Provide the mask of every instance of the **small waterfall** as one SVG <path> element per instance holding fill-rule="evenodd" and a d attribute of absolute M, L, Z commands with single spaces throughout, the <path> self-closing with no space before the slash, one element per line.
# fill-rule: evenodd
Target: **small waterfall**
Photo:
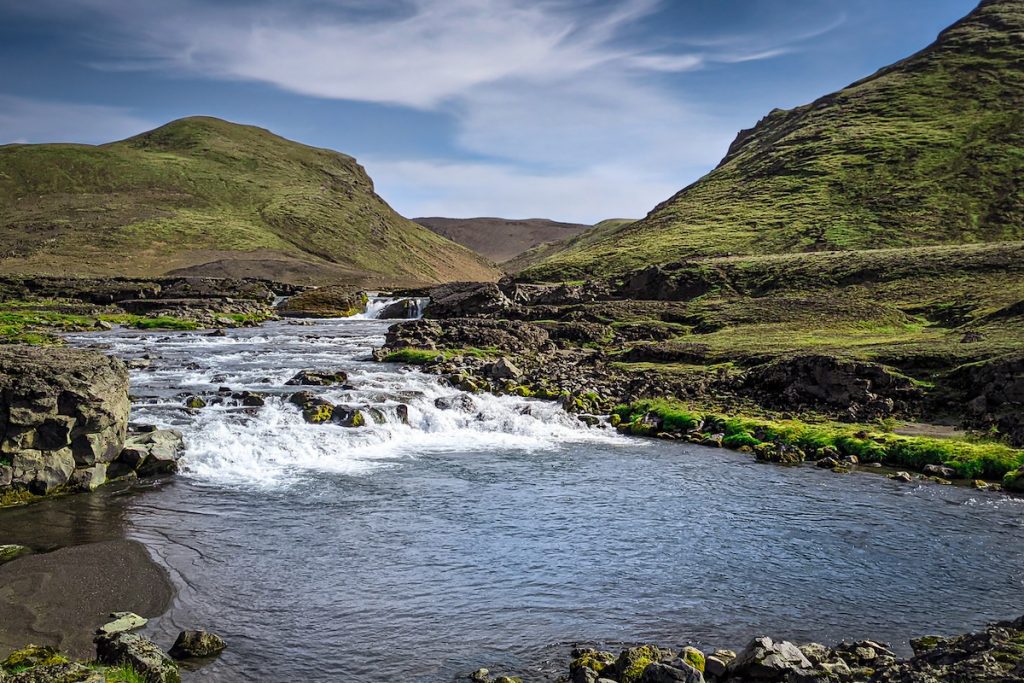
<path fill-rule="evenodd" d="M 430 300 L 429 297 L 397 297 L 375 293 L 369 293 L 365 313 L 355 317 L 361 319 L 417 319 L 422 317 L 423 312 Z"/>

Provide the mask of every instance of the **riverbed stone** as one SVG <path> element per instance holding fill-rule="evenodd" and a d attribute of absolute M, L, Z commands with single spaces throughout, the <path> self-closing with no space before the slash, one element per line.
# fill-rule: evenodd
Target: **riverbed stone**
<path fill-rule="evenodd" d="M 704 683 L 703 674 L 687 661 L 680 657 L 669 662 L 654 662 L 646 666 L 640 678 L 640 683 Z"/>
<path fill-rule="evenodd" d="M 286 382 L 286 385 L 294 386 L 298 385 L 313 386 L 328 386 L 344 384 L 348 378 L 345 372 L 338 370 L 302 370 Z"/>
<path fill-rule="evenodd" d="M 705 657 L 705 667 L 704 672 L 707 677 L 719 678 L 725 675 L 729 663 L 735 659 L 737 655 L 733 650 L 717 649 L 712 654 Z"/>
<path fill-rule="evenodd" d="M 476 410 L 476 405 L 472 397 L 466 394 L 458 394 L 453 396 L 445 396 L 435 399 L 434 403 L 435 407 L 441 410 L 453 410 L 462 412 L 471 413 Z"/>
<path fill-rule="evenodd" d="M 5 545 L 0 545 L 0 564 L 6 563 L 24 555 L 32 553 L 31 549 L 25 546 L 14 544 L 7 544 Z"/>
<path fill-rule="evenodd" d="M 128 447 L 136 451 L 140 450 L 144 452 L 145 456 L 135 469 L 139 477 L 163 475 L 178 472 L 178 461 L 181 457 L 184 450 L 184 441 L 180 431 L 169 429 L 159 429 L 147 433 L 131 435 L 127 441 Z"/>
<path fill-rule="evenodd" d="M 614 668 L 620 683 L 639 683 L 647 666 L 660 661 L 662 654 L 657 646 L 651 644 L 630 648 L 623 651 L 616 660 Z"/>
<path fill-rule="evenodd" d="M 107 623 L 97 629 L 97 634 L 104 635 L 111 635 L 117 633 L 126 632 L 140 628 L 146 624 L 148 620 L 132 612 L 116 612 L 109 615 L 114 620 Z"/>
<path fill-rule="evenodd" d="M 227 646 L 226 642 L 218 635 L 202 630 L 187 630 L 180 632 L 169 653 L 175 659 L 201 658 L 214 656 L 223 651 Z"/>
<path fill-rule="evenodd" d="M 731 677 L 748 678 L 764 681 L 781 681 L 791 672 L 813 668 L 811 663 L 795 644 L 785 641 L 777 642 L 766 636 L 754 638 L 728 667 L 728 673 Z"/>
<path fill-rule="evenodd" d="M 107 482 L 107 477 L 108 465 L 104 463 L 98 463 L 89 467 L 76 469 L 73 473 L 69 481 L 70 486 L 75 490 L 84 491 L 93 491 Z"/>
<path fill-rule="evenodd" d="M 129 664 L 146 678 L 149 683 L 182 683 L 178 667 L 172 659 L 150 640 L 140 635 L 122 632 L 109 635 L 101 635 L 96 638 L 97 661 L 109 665 Z"/>

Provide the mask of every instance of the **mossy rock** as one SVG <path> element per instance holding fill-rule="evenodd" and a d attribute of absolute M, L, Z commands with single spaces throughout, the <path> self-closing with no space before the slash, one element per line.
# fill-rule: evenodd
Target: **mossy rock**
<path fill-rule="evenodd" d="M 615 656 L 610 652 L 587 649 L 578 652 L 576 657 L 572 661 L 570 665 L 570 672 L 574 672 L 578 670 L 587 669 L 599 674 L 615 664 L 616 660 Z"/>
<path fill-rule="evenodd" d="M 681 658 L 702 673 L 705 671 L 705 656 L 701 651 L 691 646 L 686 646 L 680 654 Z"/>
<path fill-rule="evenodd" d="M 1011 492 L 1024 493 L 1024 466 L 1014 471 L 1007 473 L 1004 478 L 1002 484 L 1004 489 Z"/>
<path fill-rule="evenodd" d="M 313 424 L 322 424 L 331 421 L 334 414 L 335 407 L 329 403 L 323 403 L 307 406 L 303 411 L 303 417 L 306 422 Z"/>
<path fill-rule="evenodd" d="M 185 407 L 191 409 L 201 409 L 206 407 L 207 403 L 202 397 L 198 396 L 189 396 L 185 401 Z"/>
<path fill-rule="evenodd" d="M 0 565 L 32 552 L 30 548 L 19 545 L 0 545 Z"/>
<path fill-rule="evenodd" d="M 30 644 L 23 648 L 13 652 L 0 664 L 0 668 L 9 673 L 15 673 L 36 667 L 70 663 L 68 659 L 62 655 L 55 648 Z"/>
<path fill-rule="evenodd" d="M 622 652 L 616 661 L 615 668 L 620 683 L 639 683 L 644 671 L 650 664 L 658 662 L 662 656 L 660 651 L 655 645 L 645 645 L 628 649 Z"/>

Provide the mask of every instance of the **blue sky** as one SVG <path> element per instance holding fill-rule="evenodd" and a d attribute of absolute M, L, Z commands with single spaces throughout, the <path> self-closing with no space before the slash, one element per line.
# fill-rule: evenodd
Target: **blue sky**
<path fill-rule="evenodd" d="M 929 45 L 939 31 L 973 9 L 977 0 L 30 0 L 0 0 L 0 143 L 61 141 L 95 143 L 120 139 L 183 116 L 201 114 L 263 126 L 288 138 L 353 154 L 367 167 L 381 195 L 404 215 L 542 217 L 589 223 L 608 217 L 637 217 L 714 167 L 739 129 L 749 127 L 773 108 L 799 106 Z"/>

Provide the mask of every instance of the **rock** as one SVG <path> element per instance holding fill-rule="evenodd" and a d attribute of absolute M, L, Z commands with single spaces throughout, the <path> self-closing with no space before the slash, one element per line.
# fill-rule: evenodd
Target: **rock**
<path fill-rule="evenodd" d="M 378 312 L 377 319 L 397 320 L 400 319 L 414 319 L 420 317 L 420 301 L 410 298 L 403 298 L 386 306 Z"/>
<path fill-rule="evenodd" d="M 344 384 L 348 378 L 346 373 L 342 371 L 318 370 L 305 370 L 299 372 L 284 384 L 291 386 L 299 385 L 312 386 L 330 386 Z"/>
<path fill-rule="evenodd" d="M 340 407 L 335 407 L 331 421 L 344 427 L 351 428 L 361 427 L 366 425 L 366 419 L 361 410 Z"/>
<path fill-rule="evenodd" d="M 757 679 L 763 681 L 782 681 L 790 673 L 812 668 L 811 664 L 797 646 L 787 641 L 774 642 L 771 638 L 763 636 L 753 639 L 747 646 L 727 667 L 727 674 L 732 677 Z"/>
<path fill-rule="evenodd" d="M 911 639 L 910 644 L 915 656 L 921 656 L 942 646 L 948 645 L 949 641 L 947 638 L 932 635 Z"/>
<path fill-rule="evenodd" d="M 490 378 L 496 380 L 517 380 L 522 376 L 523 372 L 507 358 L 503 357 L 490 366 L 487 372 Z"/>
<path fill-rule="evenodd" d="M 105 683 L 106 677 L 84 665 L 76 662 L 64 662 L 52 664 L 42 665 L 16 673 L 8 677 L 4 677 L 0 668 L 0 681 L 7 683 Z"/>
<path fill-rule="evenodd" d="M 185 630 L 179 634 L 174 644 L 169 651 L 170 655 L 176 659 L 198 658 L 214 656 L 224 650 L 227 645 L 223 639 L 215 634 L 200 630 Z"/>
<path fill-rule="evenodd" d="M 476 411 L 476 405 L 472 397 L 465 394 L 459 394 L 452 396 L 438 397 L 434 402 L 435 407 L 442 410 L 456 410 L 461 412 L 472 413 Z"/>
<path fill-rule="evenodd" d="M 829 456 L 830 457 L 825 457 L 818 460 L 815 462 L 816 467 L 824 469 L 833 469 L 839 467 L 840 463 L 835 457 Z"/>
<path fill-rule="evenodd" d="M 703 674 L 686 661 L 678 657 L 669 663 L 661 662 L 655 662 L 648 665 L 644 670 L 640 678 L 641 683 L 704 683 Z"/>
<path fill-rule="evenodd" d="M 109 331 L 113 329 L 113 325 L 106 321 L 97 319 L 94 323 L 93 327 L 99 330 Z"/>
<path fill-rule="evenodd" d="M 614 670 L 620 683 L 639 683 L 645 669 L 651 664 L 661 660 L 661 651 L 655 645 L 645 645 L 627 649 L 620 654 L 614 665 Z"/>
<path fill-rule="evenodd" d="M 468 677 L 470 681 L 474 681 L 476 683 L 488 683 L 489 679 L 489 670 L 485 668 L 480 668 L 474 672 Z"/>
<path fill-rule="evenodd" d="M 495 283 L 452 283 L 432 288 L 429 292 L 430 302 L 424 314 L 433 318 L 458 318 L 470 316 L 494 316 L 512 309 L 516 306 Z"/>
<path fill-rule="evenodd" d="M 127 370 L 121 361 L 93 352 L 59 348 L 12 345 L 0 348 L 0 453 L 6 457 L 11 468 L 0 473 L 0 491 L 14 486 L 41 495 L 53 492 L 68 483 L 75 465 L 87 466 L 113 460 L 123 445 L 127 428 L 129 406 Z"/>
<path fill-rule="evenodd" d="M 201 397 L 196 395 L 192 395 L 185 399 L 184 404 L 186 408 L 193 409 L 201 409 L 207 407 L 207 402 Z"/>
<path fill-rule="evenodd" d="M 893 480 L 905 483 L 911 483 L 913 479 L 912 475 L 908 472 L 904 471 L 900 471 L 888 476 Z"/>
<path fill-rule="evenodd" d="M 601 673 L 611 670 L 616 661 L 616 657 L 612 653 L 588 648 L 573 650 L 573 657 L 570 667 L 570 683 L 594 683 L 598 680 Z"/>
<path fill-rule="evenodd" d="M 228 336 L 224 329 L 220 329 L 218 328 L 210 332 L 205 335 L 207 337 L 226 337 Z"/>
<path fill-rule="evenodd" d="M 1006 491 L 1024 493 L 1024 466 L 1023 466 L 1016 470 L 1006 474 L 1001 485 Z"/>
<path fill-rule="evenodd" d="M 698 649 L 691 646 L 686 646 L 680 653 L 680 658 L 682 659 L 698 671 L 702 673 L 704 672 L 706 664 L 706 656 Z"/>
<path fill-rule="evenodd" d="M 134 468 L 139 476 L 152 476 L 177 472 L 178 462 L 184 450 L 184 444 L 182 434 L 176 430 L 169 430 L 159 429 L 141 434 L 134 434 L 128 437 L 125 450 L 122 454 L 123 459 L 119 458 L 122 463 L 135 463 Z"/>
<path fill-rule="evenodd" d="M 6 545 L 0 545 L 0 564 L 6 563 L 24 555 L 29 554 L 33 551 L 25 546 L 13 544 L 8 544 Z"/>
<path fill-rule="evenodd" d="M 146 624 L 148 620 L 134 613 L 128 612 L 117 612 L 109 614 L 113 621 L 107 623 L 97 629 L 97 634 L 102 635 L 111 635 L 117 633 L 126 632 L 140 628 Z"/>
<path fill-rule="evenodd" d="M 955 469 L 943 465 L 929 464 L 924 467 L 922 471 L 928 475 L 935 476 L 946 479 L 952 479 L 957 478 L 958 475 Z"/>
<path fill-rule="evenodd" d="M 145 677 L 148 683 L 180 683 L 181 679 L 177 666 L 172 659 L 149 640 L 136 634 L 126 633 L 116 633 L 108 636 L 104 635 L 96 637 L 97 660 L 101 663 L 113 666 L 127 663 Z"/>
<path fill-rule="evenodd" d="M 321 399 L 315 399 L 306 404 L 302 413 L 304 419 L 307 423 L 314 424 L 322 424 L 331 421 L 334 415 L 335 410 L 335 406 L 329 402 Z"/>
<path fill-rule="evenodd" d="M 106 483 L 108 467 L 107 463 L 98 463 L 90 467 L 80 468 L 74 471 L 69 481 L 70 486 L 76 490 L 81 491 L 92 491 Z"/>
<path fill-rule="evenodd" d="M 24 488 L 37 495 L 45 495 L 58 490 L 68 483 L 75 468 L 75 461 L 70 449 L 66 448 L 50 452 L 30 450 L 17 451 L 12 458 L 12 485 Z"/>
<path fill-rule="evenodd" d="M 704 672 L 706 676 L 717 678 L 724 677 L 729 663 L 736 658 L 736 653 L 730 650 L 724 650 L 720 649 L 715 651 L 705 658 L 705 668 Z"/>

